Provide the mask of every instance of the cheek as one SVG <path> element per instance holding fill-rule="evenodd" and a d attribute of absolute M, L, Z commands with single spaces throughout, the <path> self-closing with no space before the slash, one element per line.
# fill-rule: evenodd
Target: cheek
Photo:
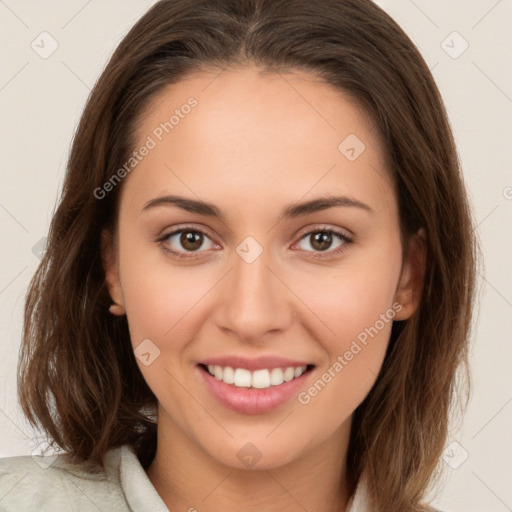
<path fill-rule="evenodd" d="M 216 281 L 206 266 L 179 267 L 170 263 L 159 249 L 150 248 L 126 235 L 120 250 L 120 273 L 127 316 L 133 345 L 137 346 L 143 339 L 149 338 L 160 346 L 172 338 L 174 347 L 178 348 L 180 335 L 193 313 L 195 307 L 214 285 Z"/>
<path fill-rule="evenodd" d="M 380 251 L 347 263 L 322 278 L 302 282 L 302 296 L 307 298 L 307 304 L 316 314 L 316 319 L 310 314 L 311 320 L 302 319 L 303 324 L 309 321 L 309 327 L 315 334 L 316 340 L 323 347 L 328 359 L 317 381 L 299 397 L 299 403 L 306 405 L 313 403 L 318 407 L 333 411 L 333 416 L 330 420 L 334 425 L 360 404 L 375 382 L 385 357 L 394 317 L 402 308 L 394 300 L 401 264 L 401 250 L 398 244 L 396 250 L 389 246 L 387 251 Z"/>
<path fill-rule="evenodd" d="M 351 255 L 339 266 L 317 272 L 299 280 L 294 280 L 297 284 L 295 290 L 298 294 L 315 314 L 317 324 L 323 328 L 324 336 L 318 336 L 318 339 L 325 339 L 330 353 L 345 349 L 346 344 L 377 324 L 378 331 L 383 331 L 383 339 L 389 334 L 391 323 L 387 317 L 394 318 L 393 304 L 401 266 L 401 250 L 399 244 L 395 250 L 392 246 L 382 250 Z M 387 316 L 384 327 L 381 321 L 382 315 Z M 320 333 L 318 326 L 315 332 Z"/>
<path fill-rule="evenodd" d="M 383 243 L 373 251 L 359 250 L 359 254 L 349 254 L 346 260 L 333 266 L 301 269 L 296 267 L 282 268 L 282 274 L 286 281 L 294 283 L 294 292 L 301 300 L 291 307 L 302 311 L 302 322 L 315 331 L 317 339 L 326 343 L 329 353 L 343 351 L 348 343 L 376 324 L 380 317 L 392 306 L 401 263 L 401 255 L 398 240 L 396 245 Z M 179 266 L 172 264 L 160 250 L 150 250 L 134 238 L 126 235 L 120 252 L 120 269 L 125 303 L 134 345 L 146 338 L 162 341 L 172 335 L 173 340 L 180 338 L 179 333 L 205 307 L 201 303 L 215 287 L 221 287 L 222 271 L 215 266 L 205 265 Z"/>
<path fill-rule="evenodd" d="M 161 403 L 172 404 L 174 413 L 179 419 L 187 416 L 186 406 L 190 398 L 179 383 L 188 378 L 189 348 L 192 340 L 196 338 L 202 324 L 198 317 L 202 310 L 202 300 L 216 282 L 210 271 L 199 270 L 199 267 L 180 268 L 166 263 L 162 256 L 156 261 L 151 254 L 157 251 L 135 250 L 124 253 L 130 255 L 119 261 L 127 316 L 131 340 L 136 356 L 144 340 L 150 340 L 149 349 L 151 356 L 150 364 L 146 365 L 142 359 L 138 358 L 139 367 L 145 380 Z M 158 354 L 153 360 L 153 353 Z"/>
<path fill-rule="evenodd" d="M 157 272 L 156 268 L 151 271 L 145 272 L 143 276 L 139 274 L 123 284 L 124 289 L 127 315 L 129 322 L 132 341 L 135 346 L 140 339 L 149 338 L 162 347 L 172 340 L 173 350 L 181 348 L 180 339 L 192 336 L 191 329 L 194 325 L 194 319 L 201 309 L 200 302 L 208 293 L 216 281 L 209 276 L 202 276 L 197 273 L 188 273 L 175 270 L 171 272 Z"/>

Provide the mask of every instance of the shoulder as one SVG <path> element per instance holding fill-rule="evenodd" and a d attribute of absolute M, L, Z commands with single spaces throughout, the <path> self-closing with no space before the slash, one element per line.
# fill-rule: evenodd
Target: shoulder
<path fill-rule="evenodd" d="M 119 479 L 119 449 L 112 449 L 105 457 L 105 469 L 87 464 L 72 464 L 68 456 L 63 454 L 56 456 L 20 456 L 0 459 L 0 512 L 49 511 L 55 512 L 64 511 L 69 512 L 85 510 L 129 510 L 122 506 L 125 502 Z"/>

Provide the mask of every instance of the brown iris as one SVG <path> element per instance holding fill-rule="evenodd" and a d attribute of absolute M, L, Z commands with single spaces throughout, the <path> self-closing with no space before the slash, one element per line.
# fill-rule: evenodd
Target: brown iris
<path fill-rule="evenodd" d="M 317 232 L 311 236 L 312 240 L 311 244 L 316 250 L 323 251 L 327 249 L 331 246 L 332 242 L 332 234 L 327 232 Z"/>
<path fill-rule="evenodd" d="M 181 234 L 180 238 L 180 242 L 182 246 L 187 250 L 194 251 L 200 248 L 203 242 L 203 234 L 199 232 L 193 231 L 186 231 Z"/>

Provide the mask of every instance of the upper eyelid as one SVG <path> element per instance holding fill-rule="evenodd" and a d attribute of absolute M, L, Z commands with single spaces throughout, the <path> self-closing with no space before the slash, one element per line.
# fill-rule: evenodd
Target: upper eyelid
<path fill-rule="evenodd" d="M 304 228 L 299 229 L 294 232 L 293 236 L 299 236 L 299 233 L 303 232 L 302 233 L 301 237 L 305 235 L 310 234 L 314 232 L 325 231 L 341 232 L 343 234 L 347 233 L 347 236 L 352 237 L 353 233 L 346 228 L 334 227 L 332 225 L 319 223 L 316 226 Z M 163 234 L 158 238 L 168 237 L 182 231 L 188 230 L 191 231 L 197 231 L 210 236 L 209 229 L 202 226 L 198 227 L 195 225 L 184 224 L 173 227 L 170 231 L 163 230 Z"/>
<path fill-rule="evenodd" d="M 179 225 L 176 227 L 174 227 L 168 231 L 164 229 L 162 233 L 159 237 L 159 239 L 167 238 L 180 232 L 185 231 L 196 231 L 202 233 L 211 238 L 213 238 L 209 233 L 208 229 L 204 227 L 199 227 L 191 225 Z"/>
<path fill-rule="evenodd" d="M 316 232 L 330 231 L 347 237 L 348 238 L 353 238 L 353 233 L 346 228 L 334 227 L 332 225 L 319 223 L 315 226 L 305 228 L 297 230 L 294 234 L 294 236 L 300 236 L 301 238 L 306 235 Z"/>

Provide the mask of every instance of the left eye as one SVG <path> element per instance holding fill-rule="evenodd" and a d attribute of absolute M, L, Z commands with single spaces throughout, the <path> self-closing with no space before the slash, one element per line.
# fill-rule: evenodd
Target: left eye
<path fill-rule="evenodd" d="M 335 249 L 338 249 L 344 245 L 351 242 L 349 238 L 343 234 L 332 230 L 319 230 L 308 233 L 302 237 L 299 243 L 306 242 L 301 248 L 307 251 L 322 252 L 340 252 Z M 337 243 L 336 247 L 332 247 L 333 243 Z"/>

